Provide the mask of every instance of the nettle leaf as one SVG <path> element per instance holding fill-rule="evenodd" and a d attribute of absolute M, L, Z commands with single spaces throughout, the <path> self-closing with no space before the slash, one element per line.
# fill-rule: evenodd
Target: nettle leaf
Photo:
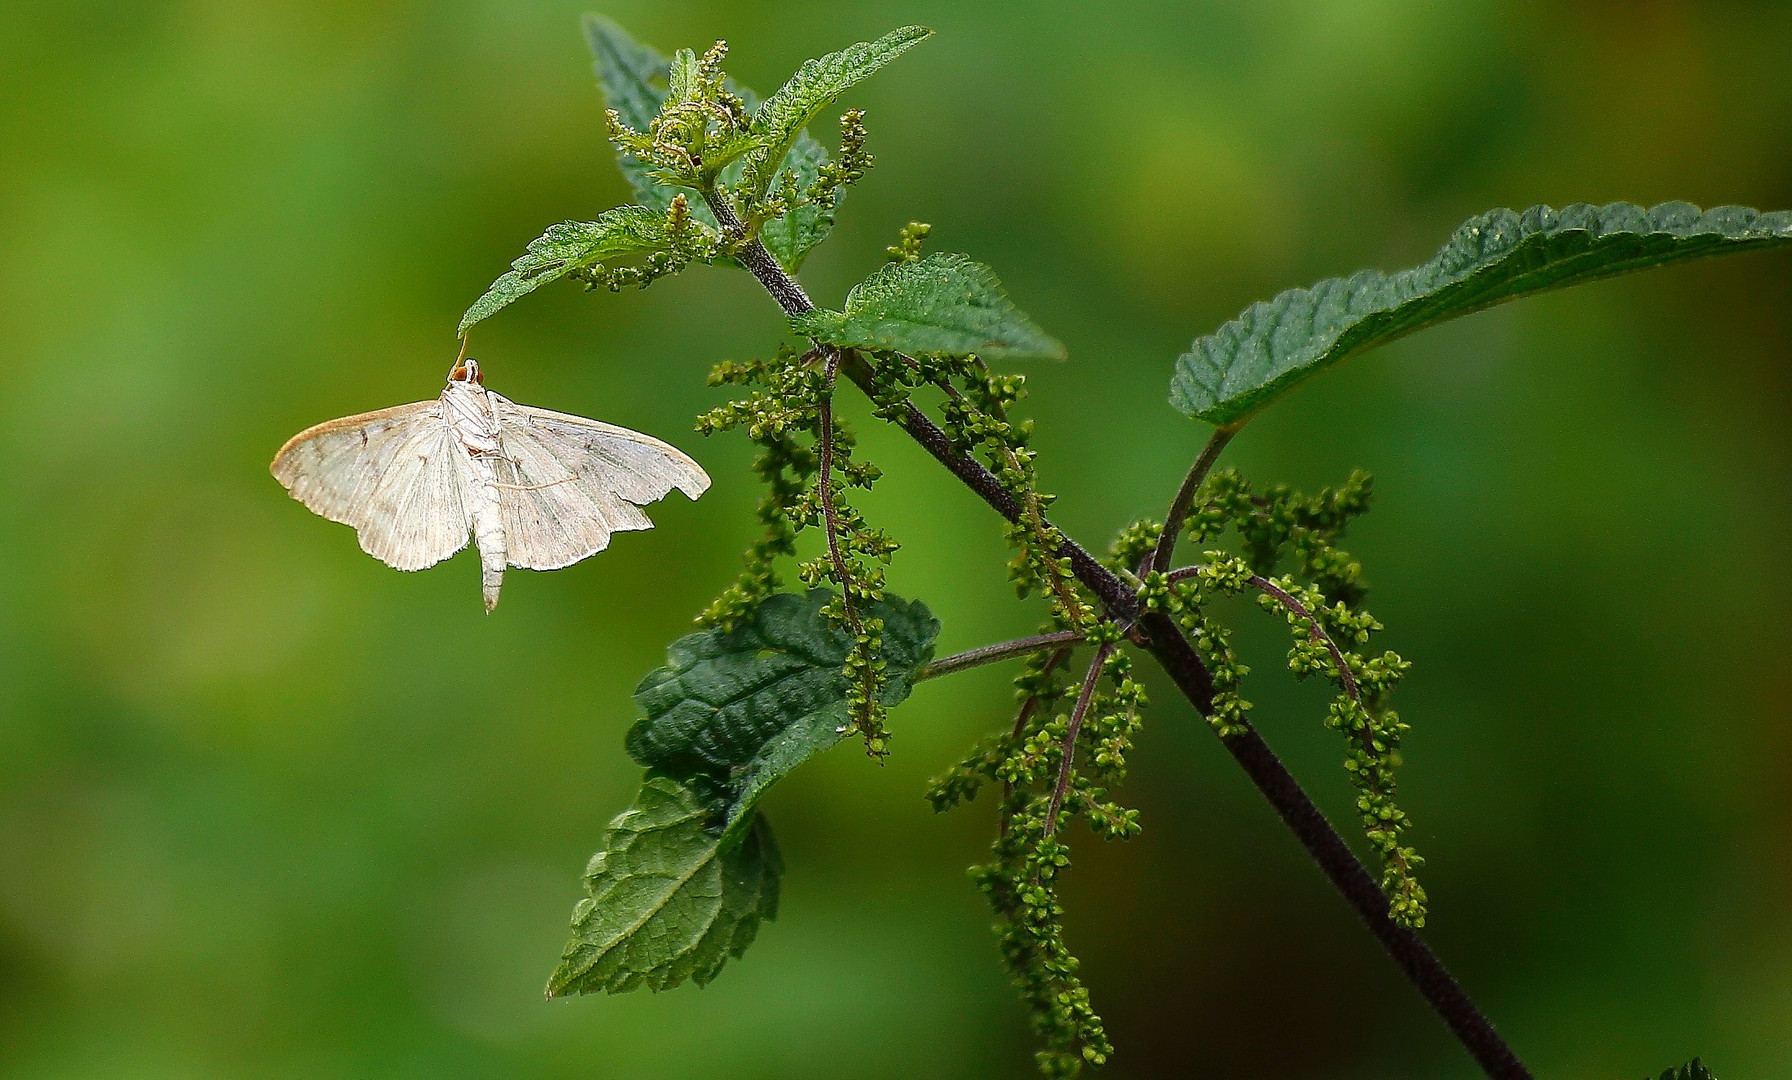
<path fill-rule="evenodd" d="M 665 250 L 671 245 L 664 212 L 646 207 L 629 205 L 607 210 L 593 222 L 565 222 L 550 226 L 542 236 L 529 243 L 525 254 L 512 263 L 512 269 L 499 277 L 462 317 L 457 333 L 464 335 L 470 327 L 535 289 L 572 271 L 608 259 Z"/>
<path fill-rule="evenodd" d="M 1696 1058 L 1676 1069 L 1672 1068 L 1663 1071 L 1656 1080 L 1714 1080 L 1713 1074 L 1702 1063 L 1700 1059 Z"/>
<path fill-rule="evenodd" d="M 838 743 L 847 732 L 846 681 L 841 671 L 850 647 L 850 639 L 820 613 L 830 594 L 819 589 L 805 594 L 776 594 L 732 630 L 710 629 L 681 637 L 668 648 L 668 665 L 647 675 L 634 694 L 645 714 L 627 734 L 627 752 L 640 764 L 714 794 L 723 828 L 738 832 L 763 791 L 802 762 Z M 931 659 L 939 625 L 924 603 L 889 597 L 861 613 L 883 621 L 884 703 L 892 707 L 908 697 L 916 673 Z"/>
<path fill-rule="evenodd" d="M 546 989 L 549 997 L 605 991 L 619 994 L 645 985 L 656 992 L 692 980 L 703 986 L 713 979 L 728 958 L 740 956 L 756 936 L 759 923 L 776 918 L 782 862 L 768 824 L 756 813 L 741 829 L 726 833 L 713 827 L 713 807 L 707 799 L 667 776 L 648 775 L 633 805 L 611 822 L 603 849 L 592 860 L 583 879 L 587 895 L 574 910 L 571 939 Z"/>
<path fill-rule="evenodd" d="M 655 50 L 640 43 L 614 22 L 599 15 L 586 15 L 584 24 L 596 71 L 608 107 L 616 109 L 622 122 L 637 131 L 646 131 L 659 112 L 668 93 L 670 60 Z M 808 252 L 829 235 L 835 216 L 812 205 L 803 205 L 761 226 L 760 238 L 782 265 L 792 273 L 799 269 Z M 792 173 L 797 191 L 806 191 L 831 155 L 804 130 L 790 147 L 772 183 L 782 187 L 786 173 Z M 645 164 L 626 152 L 618 152 L 618 164 L 640 204 L 665 211 L 678 189 L 659 182 Z M 752 89 L 729 81 L 728 88 L 742 99 L 749 111 L 760 101 Z M 711 227 L 716 227 L 713 215 L 701 200 L 691 200 L 691 215 Z M 723 183 L 739 182 L 743 167 L 737 161 L 722 173 Z M 744 138 L 734 152 L 744 154 L 761 143 Z M 836 191 L 836 201 L 845 194 L 843 189 Z"/>
<path fill-rule="evenodd" d="M 789 80 L 754 112 L 751 131 L 765 139 L 765 148 L 748 157 L 745 177 L 754 191 L 763 195 L 774 179 L 781 160 L 810 122 L 848 88 L 869 76 L 933 33 L 929 28 L 909 25 L 870 42 L 859 42 L 837 52 L 805 62 Z"/>
<path fill-rule="evenodd" d="M 649 769 L 633 806 L 614 820 L 584 876 L 586 895 L 574 910 L 573 935 L 548 986 L 548 995 L 669 988 L 690 979 L 704 985 L 752 942 L 761 921 L 775 919 L 782 865 L 768 822 L 753 807 L 767 788 L 802 762 L 841 741 L 847 730 L 843 665 L 851 642 L 821 614 L 830 594 L 818 589 L 805 595 L 774 594 L 731 631 L 712 629 L 687 635 L 668 646 L 668 666 L 648 674 L 634 695 L 646 715 L 629 731 L 629 754 Z M 866 609 L 864 617 L 882 619 L 887 681 L 882 697 L 891 706 L 907 697 L 916 674 L 931 658 L 939 626 L 924 604 L 891 597 Z"/>
<path fill-rule="evenodd" d="M 820 310 L 790 319 L 792 331 L 830 345 L 922 355 L 978 355 L 986 359 L 1065 358 L 1065 348 L 1012 305 L 992 270 L 960 254 L 936 254 L 919 260 L 886 265 L 850 291 L 843 312 Z"/>
<path fill-rule="evenodd" d="M 1792 212 L 1765 213 L 1733 205 L 1704 211 L 1680 201 L 1645 209 L 1631 204 L 1536 206 L 1519 213 L 1502 207 L 1467 221 L 1427 264 L 1391 274 L 1370 270 L 1293 290 L 1254 305 L 1214 333 L 1198 340 L 1177 362 L 1170 397 L 1172 405 L 1189 416 L 1220 426 L 1235 426 L 1326 366 L 1430 325 L 1528 295 L 1703 256 L 1792 244 Z"/>
<path fill-rule="evenodd" d="M 594 66 L 607 106 L 616 110 L 624 125 L 645 133 L 659 113 L 666 96 L 670 60 L 650 47 L 640 44 L 619 25 L 605 17 L 586 14 L 584 24 L 588 43 L 595 58 Z M 630 183 L 638 203 L 664 212 L 677 192 L 676 188 L 657 182 L 648 166 L 627 152 L 618 152 L 618 167 Z M 715 221 L 699 200 L 691 210 L 713 228 Z"/>

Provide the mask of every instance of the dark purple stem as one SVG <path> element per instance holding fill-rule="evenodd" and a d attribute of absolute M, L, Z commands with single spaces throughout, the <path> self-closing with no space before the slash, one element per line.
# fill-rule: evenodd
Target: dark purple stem
<path fill-rule="evenodd" d="M 1044 830 L 1045 836 L 1050 837 L 1055 831 L 1060 810 L 1070 784 L 1076 742 L 1082 725 L 1090 706 L 1106 660 L 1116 647 L 1111 643 L 1105 643 L 1099 646 L 1087 672 L 1072 712 L 1063 742 L 1059 772 L 1049 804 Z"/>

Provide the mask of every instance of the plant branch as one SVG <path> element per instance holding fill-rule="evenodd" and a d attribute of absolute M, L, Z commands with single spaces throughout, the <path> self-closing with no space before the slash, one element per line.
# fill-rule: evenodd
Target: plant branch
<path fill-rule="evenodd" d="M 1417 932 L 1392 921 L 1388 900 L 1376 881 L 1261 736 L 1248 725 L 1221 741 L 1363 922 L 1486 1073 L 1495 1080 L 1533 1080 L 1530 1073 Z M 1195 708 L 1205 716 L 1212 710 L 1214 689 L 1210 672 L 1171 618 L 1162 612 L 1140 613 L 1134 590 L 1067 536 L 1057 554 L 1070 560 L 1075 575 L 1100 598 L 1111 616 L 1123 624 L 1135 618 L 1148 636 L 1145 647 Z M 928 452 L 1008 521 L 1018 521 L 1022 509 L 994 475 L 953 446 L 947 434 L 911 404 L 897 423 Z M 806 294 L 756 238 L 738 252 L 741 263 L 756 277 L 789 316 L 815 309 Z M 870 392 L 873 376 L 860 357 L 845 351 L 841 368 L 855 384 Z M 704 194 L 722 227 L 742 235 L 739 220 L 723 199 Z"/>
<path fill-rule="evenodd" d="M 1199 488 L 1223 450 L 1240 428 L 1237 426 L 1217 428 L 1191 466 L 1167 511 L 1158 542 L 1148 562 L 1140 568 L 1139 576 L 1143 577 L 1154 569 L 1163 570 L 1170 566 L 1179 535 Z"/>
<path fill-rule="evenodd" d="M 927 664 L 918 671 L 911 681 L 918 682 L 1021 656 L 1082 642 L 1086 637 L 1079 631 L 1062 631 L 988 645 L 951 655 Z"/>
<path fill-rule="evenodd" d="M 1111 643 L 1104 643 L 1097 649 L 1086 674 L 1070 717 L 1062 745 L 1059 773 L 1049 803 L 1044 829 L 1045 836 L 1050 837 L 1054 834 L 1060 810 L 1070 784 L 1076 741 L 1091 703 L 1105 663 L 1116 646 Z"/>

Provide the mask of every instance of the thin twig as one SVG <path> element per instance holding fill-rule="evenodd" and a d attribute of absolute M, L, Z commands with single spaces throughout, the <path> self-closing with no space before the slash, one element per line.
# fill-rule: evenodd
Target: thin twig
<path fill-rule="evenodd" d="M 1076 742 L 1083 722 L 1090 706 L 1106 660 L 1116 647 L 1111 643 L 1104 643 L 1098 647 L 1089 667 L 1073 709 L 1062 745 L 1061 759 L 1058 777 L 1049 803 L 1044 830 L 1045 836 L 1050 837 L 1055 831 L 1059 813 L 1070 783 Z"/>
<path fill-rule="evenodd" d="M 1025 733 L 1028 721 L 1043 699 L 1040 694 L 1034 693 L 1027 697 L 1018 713 L 1010 736 L 1011 742 L 1018 742 Z M 1048 657 L 1038 674 L 1043 679 L 1070 656 L 1074 649 L 1074 643 L 1061 646 Z M 1008 815 L 1005 810 L 998 814 L 998 833 L 1002 838 L 1007 835 L 1009 824 Z M 1002 806 L 1006 808 L 1014 793 L 1013 780 L 1004 780 Z"/>
<path fill-rule="evenodd" d="M 1300 601 L 1267 579 L 1253 574 L 1247 579 L 1249 584 L 1275 599 L 1283 607 L 1309 622 L 1311 639 L 1320 641 L 1324 644 L 1340 674 L 1340 680 L 1347 697 L 1360 703 L 1360 696 L 1354 676 L 1345 661 L 1342 651 L 1320 623 L 1317 617 Z M 1173 585 L 1200 573 L 1200 567 L 1184 567 L 1166 575 L 1166 584 Z"/>
<path fill-rule="evenodd" d="M 980 647 L 951 655 L 927 664 L 917 672 L 911 681 L 917 682 L 1008 659 L 1083 641 L 1085 637 L 1080 631 L 1059 631 Z"/>
<path fill-rule="evenodd" d="M 1361 698 L 1356 680 L 1341 651 L 1329 634 L 1323 629 L 1317 617 L 1292 595 L 1259 575 L 1252 575 L 1249 582 L 1301 618 L 1309 620 L 1311 639 L 1323 642 L 1340 674 L 1340 682 L 1347 698 L 1361 706 Z M 1396 845 L 1391 856 L 1391 861 L 1402 875 L 1410 875 L 1411 867 L 1407 855 Z M 1376 734 L 1369 728 L 1364 726 L 1358 734 L 1358 741 L 1367 753 L 1375 755 Z M 1371 790 L 1381 794 L 1388 794 L 1387 789 L 1371 774 L 1368 781 Z"/>
<path fill-rule="evenodd" d="M 1167 511 L 1158 542 L 1149 560 L 1141 566 L 1140 577 L 1154 569 L 1165 570 L 1170 566 L 1179 535 L 1200 486 L 1223 450 L 1237 432 L 1238 426 L 1217 428 L 1191 466 Z"/>
<path fill-rule="evenodd" d="M 1389 901 L 1377 882 L 1262 737 L 1249 724 L 1239 724 L 1221 743 L 1262 793 L 1323 872 L 1404 973 L 1489 1077 L 1499 1080 L 1532 1080 L 1532 1075 L 1420 935 L 1391 919 Z M 1110 617 L 1123 624 L 1135 618 L 1146 636 L 1144 645 L 1188 700 L 1204 717 L 1212 711 L 1215 690 L 1211 673 L 1174 621 L 1165 612 L 1140 612 L 1135 590 L 1070 538 L 1062 538 L 1057 555 L 1070 560 L 1075 575 L 1100 598 Z M 1021 520 L 1022 508 L 994 475 L 955 447 L 947 434 L 910 403 L 896 423 L 932 456 L 1011 523 Z M 756 239 L 737 252 L 742 264 L 758 279 L 787 315 L 800 315 L 815 309 L 805 292 Z M 843 357 L 842 370 L 868 395 L 875 387 L 870 369 L 850 353 Z M 722 227 L 741 233 L 740 221 L 723 199 L 704 194 Z"/>
<path fill-rule="evenodd" d="M 1353 701 L 1360 703 L 1361 699 L 1355 679 L 1340 648 L 1321 625 L 1319 619 L 1304 604 L 1287 592 L 1259 575 L 1252 575 L 1249 579 L 1250 584 L 1278 601 L 1283 607 L 1309 622 L 1311 639 L 1320 641 L 1324 644 L 1340 674 L 1340 680 L 1345 694 Z"/>

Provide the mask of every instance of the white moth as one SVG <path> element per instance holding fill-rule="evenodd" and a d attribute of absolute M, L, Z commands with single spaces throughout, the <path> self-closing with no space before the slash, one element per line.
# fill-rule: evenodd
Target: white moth
<path fill-rule="evenodd" d="M 328 421 L 301 432 L 280 448 L 270 470 L 296 500 L 325 518 L 354 526 L 363 550 L 396 569 L 411 571 L 428 567 L 467 547 L 470 535 L 480 554 L 485 609 L 496 607 L 506 565 L 541 570 L 561 569 L 605 549 L 613 532 L 649 529 L 653 524 L 638 507 L 661 499 L 675 486 L 694 501 L 711 483 L 699 465 L 674 447 L 643 434 L 586 418 L 520 405 L 485 388 L 477 360 L 458 361 L 440 398 Z"/>

